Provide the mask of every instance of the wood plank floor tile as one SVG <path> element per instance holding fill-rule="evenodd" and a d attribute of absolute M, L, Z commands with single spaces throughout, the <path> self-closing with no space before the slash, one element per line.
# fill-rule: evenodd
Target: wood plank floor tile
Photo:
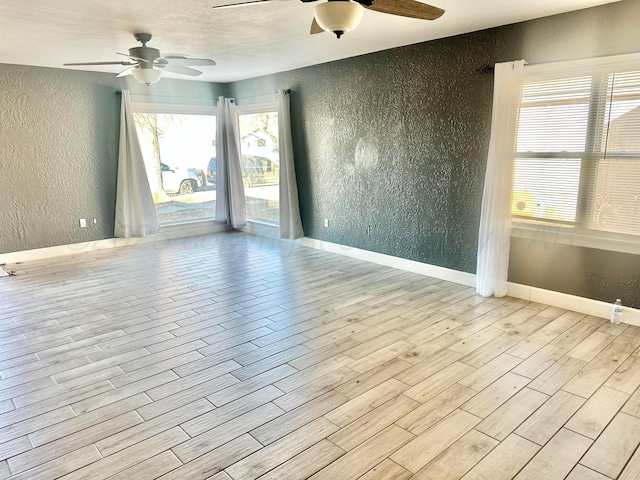
<path fill-rule="evenodd" d="M 72 418 L 77 416 L 70 406 L 67 405 L 28 419 L 8 425 L 0 429 L 0 438 L 6 441 L 40 430 Z"/>
<path fill-rule="evenodd" d="M 632 394 L 640 385 L 640 353 L 636 350 L 609 378 L 605 383 L 605 385 L 629 394 Z"/>
<path fill-rule="evenodd" d="M 323 440 L 300 453 L 273 470 L 260 477 L 260 480 L 296 480 L 310 477 L 321 469 L 330 464 L 342 456 L 345 452 L 330 441 Z"/>
<path fill-rule="evenodd" d="M 5 460 L 16 455 L 24 452 L 31 449 L 32 446 L 27 436 L 26 435 L 21 437 L 15 438 L 11 440 L 0 443 L 0 460 Z"/>
<path fill-rule="evenodd" d="M 406 414 L 396 422 L 399 426 L 415 435 L 419 435 L 453 412 L 469 399 L 478 392 L 454 383 L 453 385 L 417 408 L 410 413 Z"/>
<path fill-rule="evenodd" d="M 0 479 L 13 474 L 15 478 L 211 479 L 215 480 L 320 478 L 377 480 L 415 478 L 453 479 L 570 478 L 638 478 L 640 469 L 640 327 L 611 324 L 608 320 L 511 297 L 483 298 L 473 288 L 289 243 L 233 232 L 161 242 L 97 251 L 10 266 L 19 273 L 4 280 L 0 306 Z"/>
<path fill-rule="evenodd" d="M 338 426 L 343 427 L 365 414 L 373 410 L 382 405 L 391 399 L 398 396 L 410 387 L 409 386 L 395 379 L 390 379 L 352 399 L 332 411 L 325 414 L 324 417 Z"/>
<path fill-rule="evenodd" d="M 585 402 L 583 398 L 560 391 L 559 391 L 537 410 L 517 429 L 515 433 L 540 445 L 545 445 Z"/>
<path fill-rule="evenodd" d="M 375 435 L 406 415 L 421 404 L 402 395 L 394 397 L 365 415 L 345 426 L 329 437 L 331 441 L 346 451 L 351 450 Z"/>
<path fill-rule="evenodd" d="M 455 480 L 459 479 L 494 448 L 500 443 L 496 440 L 475 430 L 471 430 L 446 449 L 432 461 L 415 474 L 414 480 L 428 480 L 432 479 L 447 480 Z"/>
<path fill-rule="evenodd" d="M 408 354 L 403 355 L 400 357 L 409 362 L 414 364 L 413 366 L 395 377 L 402 381 L 410 385 L 415 385 L 435 374 L 446 367 L 458 361 L 463 355 L 447 349 L 443 349 L 427 357 L 419 362 L 412 362 L 410 353 L 417 352 L 414 350 Z M 418 352 L 416 355 L 420 355 Z"/>
<path fill-rule="evenodd" d="M 549 396 L 526 387 L 517 393 L 476 426 L 477 430 L 501 441 L 508 437 L 520 424 L 528 418 L 541 406 L 548 400 Z"/>
<path fill-rule="evenodd" d="M 272 444 L 248 456 L 225 470 L 233 479 L 255 479 L 283 463 L 334 433 L 339 428 L 334 424 L 320 417 L 278 440 Z"/>
<path fill-rule="evenodd" d="M 178 371 L 182 372 L 181 378 L 147 390 L 146 393 L 155 401 L 174 395 L 178 394 L 196 386 L 201 385 L 220 377 L 220 382 L 223 383 L 223 377 L 231 379 L 230 384 L 234 384 L 240 382 L 237 378 L 226 375 L 233 371 L 239 369 L 240 365 L 232 360 L 228 360 L 203 369 L 197 369 L 193 372 L 185 371 L 180 366 L 173 369 L 174 372 Z"/>
<path fill-rule="evenodd" d="M 474 368 L 459 362 L 455 362 L 410 388 L 403 394 L 415 400 L 423 403 L 429 400 L 448 388 L 459 380 L 465 377 L 474 371 Z"/>
<path fill-rule="evenodd" d="M 411 472 L 405 469 L 388 458 L 360 477 L 360 480 L 406 480 L 413 476 Z"/>
<path fill-rule="evenodd" d="M 343 367 L 319 378 L 282 396 L 282 397 L 274 401 L 275 404 L 288 411 L 294 409 L 307 402 L 336 388 L 346 382 L 356 377 L 359 374 L 347 367 Z"/>
<path fill-rule="evenodd" d="M 517 365 L 523 361 L 519 358 L 506 354 L 502 354 L 482 366 L 472 373 L 458 381 L 459 384 L 478 391 L 482 391 L 492 383 L 517 366 Z"/>
<path fill-rule="evenodd" d="M 492 340 L 484 345 L 461 358 L 459 362 L 478 368 L 484 365 L 490 361 L 506 352 L 517 343 L 517 340 L 507 335 L 503 335 Z"/>
<path fill-rule="evenodd" d="M 567 392 L 587 398 L 593 394 L 609 377 L 620 365 L 624 363 L 635 349 L 635 347 L 625 344 L 613 342 L 590 362 L 562 388 Z"/>
<path fill-rule="evenodd" d="M 181 426 L 191 437 L 195 437 L 251 411 L 268 403 L 282 395 L 282 392 L 272 386 L 268 386 L 264 388 L 214 410 L 182 423 Z"/>
<path fill-rule="evenodd" d="M 76 480 L 89 478 L 99 480 L 107 478 L 159 454 L 167 449 L 188 439 L 189 437 L 185 432 L 178 427 L 173 427 L 132 445 L 120 451 L 91 464 L 77 470 L 63 477 L 66 480 Z"/>
<path fill-rule="evenodd" d="M 618 478 L 618 480 L 637 480 L 640 476 L 640 449 L 636 449 L 636 451 L 627 464 L 622 472 Z"/>
<path fill-rule="evenodd" d="M 142 422 L 142 418 L 134 412 L 129 412 L 103 422 L 79 431 L 49 443 L 39 446 L 8 459 L 8 463 L 13 473 L 19 473 L 54 459 L 60 456 L 78 449 L 124 430 Z"/>
<path fill-rule="evenodd" d="M 332 411 L 348 402 L 348 398 L 333 390 L 332 390 L 288 412 L 265 424 L 251 431 L 250 434 L 265 446 L 270 444 L 284 436 L 325 414 Z M 222 406 L 219 411 L 225 408 Z"/>
<path fill-rule="evenodd" d="M 596 439 L 600 435 L 611 420 L 618 412 L 628 399 L 629 395 L 619 391 L 603 386 L 587 401 L 565 425 L 569 429 L 575 432 L 592 439 Z"/>
<path fill-rule="evenodd" d="M 171 381 L 180 377 L 171 371 L 166 371 L 152 376 L 126 385 L 94 396 L 71 404 L 77 414 L 85 413 L 109 404 L 121 399 L 126 398 Z"/>
<path fill-rule="evenodd" d="M 93 445 L 89 445 L 64 455 L 62 455 L 55 459 L 16 475 L 12 476 L 12 480 L 46 480 L 54 478 L 59 478 L 67 474 L 94 462 L 98 461 L 102 458 L 99 453 Z"/>
<path fill-rule="evenodd" d="M 615 479 L 621 473 L 627 462 L 636 450 L 640 442 L 640 419 L 623 413 L 619 413 L 614 418 L 593 444 L 593 445 L 580 461 L 581 464 L 596 471 Z"/>
<path fill-rule="evenodd" d="M 567 356 L 587 362 L 592 360 L 617 337 L 603 332 L 597 331 L 594 332 L 577 346 L 567 353 Z"/>
<path fill-rule="evenodd" d="M 540 446 L 517 435 L 511 434 L 479 462 L 466 474 L 462 478 L 465 480 L 511 480 L 536 454 L 540 450 Z"/>
<path fill-rule="evenodd" d="M 204 480 L 209 478 L 252 453 L 262 448 L 262 445 L 249 435 L 245 434 L 202 455 L 190 462 L 158 478 L 165 480 Z"/>
<path fill-rule="evenodd" d="M 183 463 L 187 463 L 192 460 L 234 439 L 239 437 L 281 415 L 283 411 L 271 403 L 268 403 L 230 420 L 218 426 L 204 432 L 184 442 L 172 449 L 174 453 Z"/>
<path fill-rule="evenodd" d="M 473 397 L 463 404 L 460 408 L 478 417 L 483 418 L 487 417 L 492 412 L 526 386 L 529 382 L 528 378 L 509 372 L 504 375 Z"/>
<path fill-rule="evenodd" d="M 94 443 L 102 456 L 106 457 L 163 432 L 188 421 L 203 414 L 215 409 L 206 399 L 201 399 L 150 420 Z"/>
<path fill-rule="evenodd" d="M 140 408 L 137 410 L 141 417 L 146 421 L 202 398 L 239 383 L 238 379 L 229 374 L 225 374 L 214 378 L 173 394 L 166 396 Z"/>
<path fill-rule="evenodd" d="M 75 415 L 68 419 L 37 430 L 29 434 L 30 441 L 34 447 L 38 447 L 73 434 L 103 422 L 135 410 L 135 409 L 145 405 L 151 403 L 151 399 L 144 394 L 138 394 L 124 399 L 79 416 Z"/>
<path fill-rule="evenodd" d="M 631 396 L 622 409 L 622 411 L 631 415 L 638 417 L 640 417 L 640 387 L 635 390 L 635 391 Z"/>
<path fill-rule="evenodd" d="M 536 480 L 544 478 L 549 480 L 560 479 L 564 479 L 592 444 L 591 440 L 578 434 L 565 429 L 561 429 L 533 458 L 514 479 L 520 480 Z"/>
<path fill-rule="evenodd" d="M 458 409 L 453 412 L 429 430 L 416 437 L 390 457 L 394 461 L 411 472 L 417 472 L 424 466 L 430 462 L 452 444 L 479 423 L 481 419 L 469 413 Z"/>
<path fill-rule="evenodd" d="M 349 480 L 363 475 L 372 468 L 386 458 L 403 445 L 415 437 L 398 426 L 392 425 L 333 462 L 321 470 L 310 478 L 314 480 Z"/>
<path fill-rule="evenodd" d="M 608 477 L 592 470 L 583 466 L 584 465 L 577 464 L 573 469 L 570 474 L 566 477 L 565 476 L 566 480 L 609 480 L 610 477 Z"/>
<path fill-rule="evenodd" d="M 586 366 L 587 362 L 568 356 L 564 356 L 548 368 L 530 383 L 529 387 L 535 390 L 539 391 L 548 395 L 552 395 L 561 388 L 568 382 Z"/>
<path fill-rule="evenodd" d="M 129 480 L 133 479 L 140 480 L 149 480 L 157 478 L 183 465 L 176 456 L 170 451 L 165 451 L 137 464 L 109 477 L 109 480 Z"/>

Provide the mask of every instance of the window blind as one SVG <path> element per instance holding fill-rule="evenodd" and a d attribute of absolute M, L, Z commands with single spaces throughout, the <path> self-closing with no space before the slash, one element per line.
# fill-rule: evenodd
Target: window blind
<path fill-rule="evenodd" d="M 640 61 L 616 65 L 614 61 L 604 65 L 577 69 L 555 65 L 545 74 L 544 68 L 536 68 L 530 76 L 526 70 L 517 129 L 512 212 L 515 222 L 521 222 L 623 234 L 640 235 Z"/>

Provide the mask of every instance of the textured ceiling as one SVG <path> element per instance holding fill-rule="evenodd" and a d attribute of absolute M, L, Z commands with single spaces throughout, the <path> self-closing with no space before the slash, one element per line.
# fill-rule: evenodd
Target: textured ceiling
<path fill-rule="evenodd" d="M 30 65 L 62 68 L 63 63 L 74 62 L 123 60 L 115 52 L 126 52 L 128 48 L 138 45 L 131 34 L 137 31 L 150 32 L 155 37 L 148 45 L 169 53 L 182 53 L 216 60 L 217 66 L 200 68 L 204 73 L 198 80 L 228 82 L 335 60 L 405 45 L 613 2 L 618 0 L 432 0 L 432 4 L 446 10 L 444 16 L 432 22 L 403 18 L 366 10 L 360 27 L 338 39 L 327 33 L 310 36 L 308 32 L 313 16 L 313 3 L 302 3 L 297 0 L 278 0 L 247 7 L 213 10 L 210 6 L 231 3 L 223 0 L 41 0 L 27 2 L 23 0 L 1 0 L 0 5 L 0 29 L 2 36 L 0 47 L 0 63 Z M 94 71 L 117 72 L 125 68 L 120 66 L 105 67 L 73 67 Z M 186 78 L 165 71 L 164 77 Z"/>

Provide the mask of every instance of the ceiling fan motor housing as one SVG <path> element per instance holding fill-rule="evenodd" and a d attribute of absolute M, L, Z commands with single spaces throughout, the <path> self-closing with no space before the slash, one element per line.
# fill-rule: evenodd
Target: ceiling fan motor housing
<path fill-rule="evenodd" d="M 129 49 L 129 54 L 131 58 L 138 59 L 142 59 L 146 61 L 140 62 L 140 68 L 152 68 L 155 60 L 161 57 L 160 51 L 158 49 L 150 47 L 143 46 L 141 47 L 134 47 Z"/>

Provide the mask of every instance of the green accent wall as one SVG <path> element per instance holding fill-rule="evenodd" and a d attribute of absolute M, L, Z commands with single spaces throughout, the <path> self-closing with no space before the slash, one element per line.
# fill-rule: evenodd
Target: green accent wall
<path fill-rule="evenodd" d="M 491 119 L 493 76 L 476 73 L 476 69 L 485 64 L 521 59 L 538 63 L 635 52 L 640 49 L 640 1 L 628 0 L 608 5 L 414 45 L 230 84 L 230 94 L 241 100 L 274 93 L 278 88 L 291 88 L 293 133 L 302 220 L 307 237 L 328 241 L 472 273 L 476 269 L 477 238 Z M 513 248 L 510 280 L 609 301 L 617 280 L 617 263 L 623 261 L 640 275 L 640 256 L 601 254 L 612 261 L 599 262 L 601 287 L 591 287 L 592 277 L 574 269 L 576 265 L 590 260 L 579 248 L 570 249 L 577 261 L 554 265 L 568 270 L 564 282 L 555 282 L 553 262 L 546 273 L 531 275 L 528 268 L 547 261 L 545 249 Z M 640 307 L 640 289 L 628 292 L 625 303 Z M 349 42 L 348 34 L 334 43 Z M 324 219 L 329 219 L 329 228 L 324 228 Z"/>
<path fill-rule="evenodd" d="M 225 85 L 165 79 L 149 88 L 127 78 L 120 80 L 111 74 L 0 64 L 0 253 L 87 242 L 113 237 L 114 224 L 121 98 L 115 93 L 122 88 L 131 89 L 135 101 L 215 105 L 217 96 L 226 93 Z M 79 228 L 79 218 L 87 218 L 87 228 Z M 95 216 L 97 224 L 91 222 Z"/>

